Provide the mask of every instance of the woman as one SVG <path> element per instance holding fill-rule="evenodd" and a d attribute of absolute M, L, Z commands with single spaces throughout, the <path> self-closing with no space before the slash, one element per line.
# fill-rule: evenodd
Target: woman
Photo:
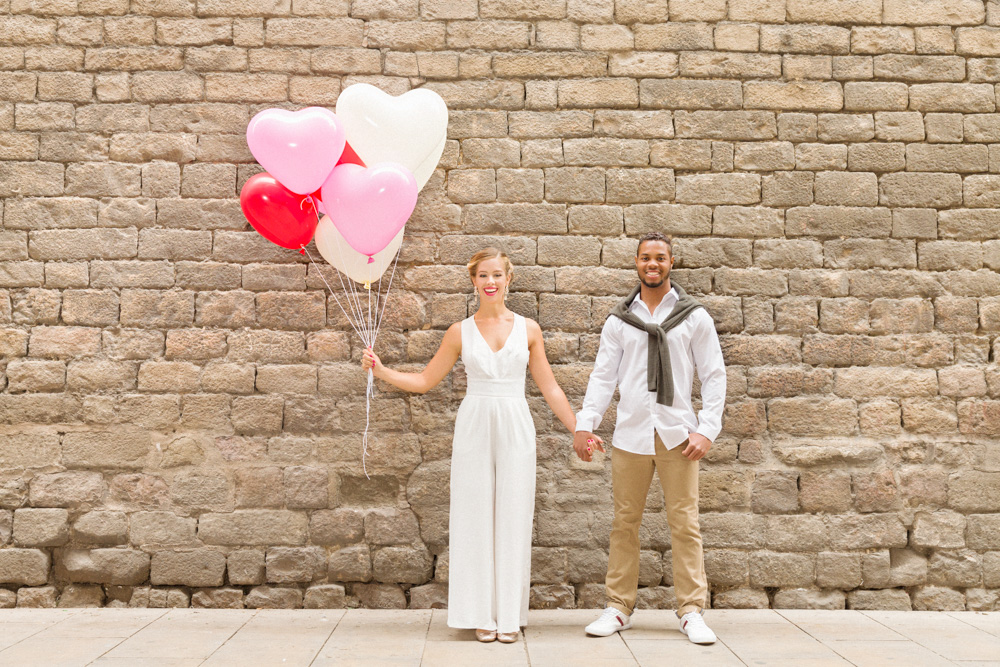
<path fill-rule="evenodd" d="M 571 434 L 575 432 L 575 414 L 553 375 L 545 355 L 540 325 L 509 310 L 504 303 L 514 272 L 506 253 L 489 247 L 473 255 L 467 267 L 479 304 L 475 315 L 449 327 L 439 349 L 421 373 L 403 373 L 386 368 L 370 348 L 364 351 L 363 366 L 377 377 L 403 390 L 424 393 L 440 383 L 461 355 L 468 377 L 468 387 L 456 418 L 451 471 L 449 591 L 448 626 L 475 629 L 478 641 L 516 642 L 519 628 L 526 625 L 529 592 L 531 543 L 535 488 L 535 430 L 525 397 L 524 380 L 527 366 L 551 409 Z"/>

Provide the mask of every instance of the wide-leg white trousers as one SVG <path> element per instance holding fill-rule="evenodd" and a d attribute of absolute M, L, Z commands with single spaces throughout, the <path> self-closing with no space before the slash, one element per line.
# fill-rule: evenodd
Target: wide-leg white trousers
<path fill-rule="evenodd" d="M 449 535 L 449 581 L 448 626 L 455 628 L 476 628 L 514 633 L 526 625 L 530 582 L 532 527 L 534 511 L 536 457 L 534 424 L 522 392 L 518 397 L 468 394 L 458 410 L 452 454 Z"/>

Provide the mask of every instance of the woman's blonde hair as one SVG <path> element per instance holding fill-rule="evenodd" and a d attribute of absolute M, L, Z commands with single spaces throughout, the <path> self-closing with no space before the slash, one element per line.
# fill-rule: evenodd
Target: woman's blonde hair
<path fill-rule="evenodd" d="M 467 265 L 470 277 L 470 279 L 474 279 L 480 263 L 490 259 L 502 259 L 504 270 L 508 277 L 508 282 L 512 282 L 513 278 L 513 266 L 505 252 L 493 247 L 487 247 L 474 254 Z"/>

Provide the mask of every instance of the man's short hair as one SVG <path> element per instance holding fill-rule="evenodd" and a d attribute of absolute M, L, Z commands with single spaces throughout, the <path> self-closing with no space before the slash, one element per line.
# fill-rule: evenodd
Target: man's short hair
<path fill-rule="evenodd" d="M 664 242 L 667 246 L 670 253 L 672 256 L 672 237 L 657 231 L 653 231 L 647 233 L 640 237 L 638 241 L 636 254 L 639 255 L 639 249 L 644 242 L 655 241 Z"/>

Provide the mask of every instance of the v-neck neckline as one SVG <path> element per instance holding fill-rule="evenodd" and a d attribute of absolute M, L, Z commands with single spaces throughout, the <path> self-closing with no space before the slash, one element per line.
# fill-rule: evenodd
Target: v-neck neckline
<path fill-rule="evenodd" d="M 479 328 L 474 316 L 471 317 L 473 325 L 480 338 L 490 352 L 494 355 L 500 354 L 506 347 L 514 333 L 514 329 L 516 328 L 517 320 L 517 314 L 515 313 L 512 327 L 506 338 L 501 346 L 498 350 L 493 350 Z"/>

